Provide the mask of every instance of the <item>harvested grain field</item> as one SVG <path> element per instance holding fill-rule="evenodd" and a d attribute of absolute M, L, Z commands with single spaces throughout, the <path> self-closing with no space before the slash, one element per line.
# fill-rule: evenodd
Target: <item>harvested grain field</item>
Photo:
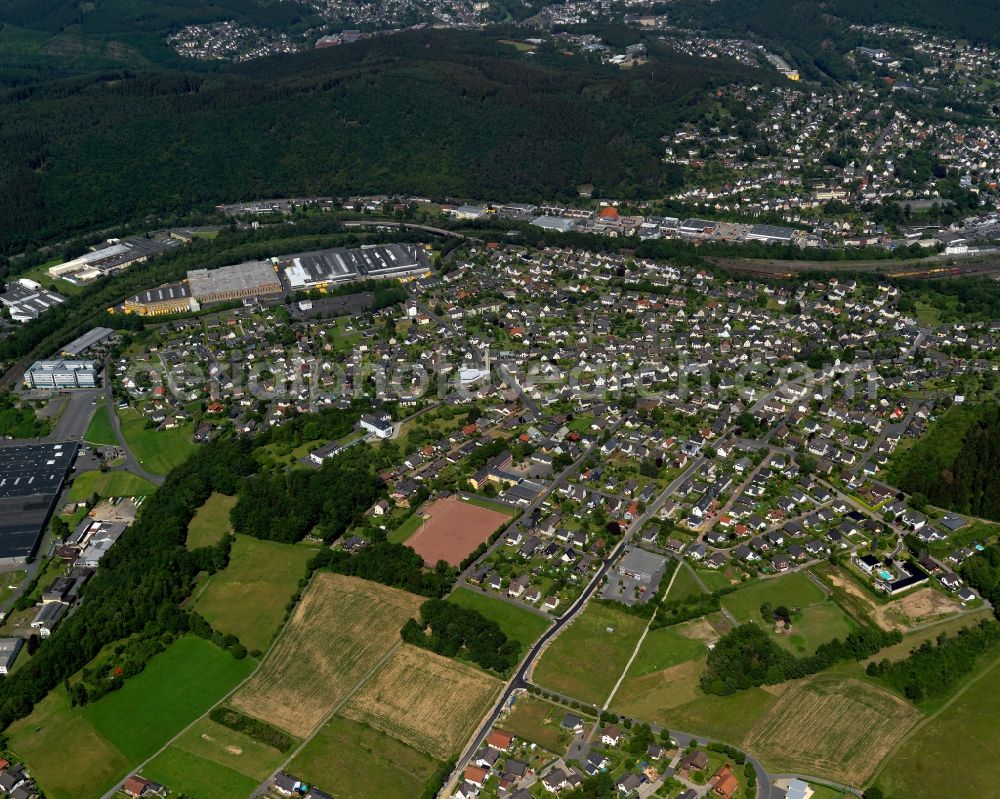
<path fill-rule="evenodd" d="M 869 683 L 830 675 L 821 675 L 799 683 L 786 692 L 754 726 L 744 741 L 745 748 L 759 757 L 770 770 L 791 771 L 815 775 L 860 787 L 884 758 L 921 718 L 920 712 L 901 699 Z"/>
<path fill-rule="evenodd" d="M 266 721 L 297 737 L 304 738 L 311 734 L 337 706 L 400 641 L 398 631 L 406 620 L 416 615 L 423 599 L 409 593 L 352 577 L 321 572 L 316 574 L 293 614 L 291 621 L 259 669 L 231 699 L 232 706 L 244 713 Z"/>
<path fill-rule="evenodd" d="M 473 667 L 409 645 L 404 645 L 396 651 L 390 659 L 350 700 L 340 714 L 350 719 L 363 722 L 439 759 L 448 759 L 457 752 L 490 707 L 502 687 L 501 681 Z"/>
<path fill-rule="evenodd" d="M 435 502 L 424 510 L 428 520 L 405 542 L 423 557 L 425 564 L 432 567 L 441 559 L 456 567 L 481 544 L 487 541 L 494 532 L 509 521 L 509 516 L 499 511 L 479 506 L 453 496 Z"/>

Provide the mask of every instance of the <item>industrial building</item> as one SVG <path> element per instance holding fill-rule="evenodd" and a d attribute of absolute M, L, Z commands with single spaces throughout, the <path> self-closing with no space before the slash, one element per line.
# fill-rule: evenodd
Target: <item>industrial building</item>
<path fill-rule="evenodd" d="M 111 239 L 104 245 L 79 257 L 52 267 L 47 270 L 51 277 L 64 279 L 75 284 L 83 283 L 123 270 L 136 263 L 144 262 L 149 258 L 181 243 L 177 240 L 168 237 L 157 239 L 149 239 L 135 237 L 123 240 Z"/>
<path fill-rule="evenodd" d="M 0 674 L 4 675 L 9 674 L 25 639 L 18 637 L 11 637 L 9 638 L 0 638 Z"/>
<path fill-rule="evenodd" d="M 560 217 L 545 215 L 541 215 L 532 220 L 531 224 L 544 229 L 557 232 L 567 232 L 572 230 L 575 226 L 575 221 L 571 219 Z"/>
<path fill-rule="evenodd" d="M 80 447 L 76 442 L 51 444 L 38 444 L 0 448 L 0 566 L 20 565 L 34 554 Z"/>
<path fill-rule="evenodd" d="M 126 300 L 124 304 L 124 312 L 129 313 L 135 313 L 141 316 L 153 316 L 176 313 L 184 313 L 199 309 L 199 303 L 192 297 L 190 288 L 187 283 L 182 282 L 162 286 L 142 292 Z"/>
<path fill-rule="evenodd" d="M 93 347 L 102 343 L 115 334 L 113 329 L 105 327 L 96 327 L 75 339 L 61 349 L 60 353 L 63 357 L 74 358 Z"/>
<path fill-rule="evenodd" d="M 93 388 L 98 385 L 97 376 L 97 363 L 89 360 L 41 360 L 34 363 L 26 372 L 24 378 L 24 383 L 26 387 L 38 389 L 62 389 Z"/>
<path fill-rule="evenodd" d="M 192 297 L 200 304 L 263 296 L 280 293 L 283 289 L 274 267 L 267 261 L 252 261 L 211 270 L 203 269 L 188 271 L 188 283 Z"/>
<path fill-rule="evenodd" d="M 18 323 L 24 323 L 37 319 L 40 315 L 64 302 L 66 298 L 59 294 L 42 288 L 37 282 L 23 278 L 9 284 L 4 292 L 0 296 L 0 301 L 8 310 L 11 320 Z"/>
<path fill-rule="evenodd" d="M 418 245 L 391 244 L 387 245 L 373 245 L 351 250 L 340 248 L 297 254 L 282 259 L 278 262 L 292 290 L 325 289 L 332 285 L 366 279 L 378 279 L 382 278 L 403 279 L 429 274 L 432 269 L 426 250 Z"/>
<path fill-rule="evenodd" d="M 780 243 L 787 244 L 792 242 L 795 238 L 797 232 L 794 228 L 763 224 L 754 224 L 746 236 L 746 241 L 761 241 L 767 243 Z"/>

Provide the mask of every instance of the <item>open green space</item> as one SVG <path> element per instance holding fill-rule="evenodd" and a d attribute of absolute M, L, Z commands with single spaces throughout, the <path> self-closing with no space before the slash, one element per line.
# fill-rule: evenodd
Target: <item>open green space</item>
<path fill-rule="evenodd" d="M 996 720 L 1000 710 L 1000 693 L 997 689 L 997 678 L 1000 671 L 1000 660 L 995 660 L 948 705 L 912 733 L 892 755 L 874 781 L 890 799 L 906 797 L 956 795 L 956 779 L 960 779 L 959 796 L 993 796 L 1000 781 L 1000 739 L 996 731 Z"/>
<path fill-rule="evenodd" d="M 237 502 L 237 497 L 214 492 L 194 516 L 188 526 L 186 545 L 188 549 L 196 549 L 200 547 L 216 545 L 227 534 L 232 532 L 230 520 L 230 512 Z"/>
<path fill-rule="evenodd" d="M 130 410 L 121 414 L 121 430 L 133 455 L 146 470 L 154 474 L 165 475 L 182 463 L 194 452 L 198 445 L 192 441 L 193 423 L 186 422 L 170 430 L 159 431 L 153 428 L 146 428 L 146 419 L 138 412 Z"/>
<path fill-rule="evenodd" d="M 238 772 L 259 782 L 267 778 L 285 757 L 277 749 L 257 741 L 244 734 L 217 723 L 206 717 L 199 720 L 172 742 L 171 748 L 175 748 Z"/>
<path fill-rule="evenodd" d="M 843 639 L 857 627 L 833 600 L 805 607 L 793 620 L 793 625 L 790 631 L 775 635 L 777 642 L 784 648 L 797 655 L 812 654 L 822 644 L 837 638 Z"/>
<path fill-rule="evenodd" d="M 117 445 L 118 442 L 111 424 L 107 404 L 101 404 L 96 410 L 88 426 L 84 436 L 84 440 L 95 445 Z"/>
<path fill-rule="evenodd" d="M 775 607 L 783 605 L 792 610 L 823 602 L 826 596 L 822 590 L 803 572 L 793 572 L 776 578 L 762 581 L 738 590 L 722 598 L 722 605 L 740 622 L 755 621 L 759 623 L 761 619 L 759 609 L 765 601 Z"/>
<path fill-rule="evenodd" d="M 73 502 L 81 502 L 86 500 L 96 493 L 99 497 L 130 496 L 147 496 L 153 493 L 157 488 L 154 484 L 143 478 L 126 471 L 114 471 L 102 472 L 94 470 L 82 473 L 76 476 L 68 494 L 68 501 Z"/>
<path fill-rule="evenodd" d="M 393 543 L 403 543 L 421 527 L 425 520 L 417 514 L 414 514 L 409 517 L 398 527 L 394 530 L 390 531 L 387 536 L 388 540 Z"/>
<path fill-rule="evenodd" d="M 534 679 L 538 684 L 579 700 L 602 705 L 624 669 L 647 622 L 643 619 L 592 601 L 581 614 L 548 646 L 534 670 Z"/>
<path fill-rule="evenodd" d="M 679 600 L 691 596 L 699 596 L 705 593 L 695 574 L 690 566 L 686 562 L 682 562 L 677 568 L 676 572 L 672 579 L 673 580 L 666 598 L 670 600 Z"/>
<path fill-rule="evenodd" d="M 723 571 L 719 570 L 698 569 L 694 572 L 708 591 L 712 592 L 731 587 L 732 583 L 729 576 Z"/>
<path fill-rule="evenodd" d="M 235 635 L 248 650 L 265 650 L 283 622 L 287 605 L 306 573 L 306 564 L 315 555 L 316 549 L 238 535 L 234 542 L 227 567 L 211 576 L 197 595 L 193 607 L 222 633 Z"/>
<path fill-rule="evenodd" d="M 153 658 L 140 674 L 126 681 L 122 688 L 85 707 L 80 711 L 93 727 L 133 762 L 139 762 L 148 757 L 195 719 L 206 711 L 249 675 L 256 663 L 251 659 L 235 660 L 226 652 L 201 638 L 185 637 L 176 641 L 162 653 Z"/>
<path fill-rule="evenodd" d="M 562 729 L 561 722 L 568 712 L 586 720 L 586 716 L 579 711 L 567 709 L 540 698 L 527 694 L 520 694 L 506 717 L 497 725 L 519 738 L 536 744 L 551 752 L 562 755 L 573 737 L 571 732 Z"/>
<path fill-rule="evenodd" d="M 677 625 L 649 631 L 641 646 L 638 654 L 630 667 L 629 676 L 637 676 L 665 669 L 683 662 L 694 660 L 706 654 L 706 646 L 704 642 L 681 634 Z"/>
<path fill-rule="evenodd" d="M 36 705 L 31 715 L 17 721 L 7 731 L 11 753 L 24 761 L 49 799 L 75 799 L 98 796 L 112 787 L 130 769 L 130 761 L 103 736 L 76 708 L 72 708 L 66 691 L 60 686 Z"/>
<path fill-rule="evenodd" d="M 219 797 L 244 797 L 250 795 L 260 782 L 246 775 L 211 760 L 206 759 L 172 745 L 147 764 L 142 771 L 142 776 L 165 785 L 173 794 L 198 799 L 215 799 Z"/>
<path fill-rule="evenodd" d="M 514 516 L 517 511 L 501 503 L 492 501 L 488 499 L 472 496 L 462 500 L 472 505 L 495 511 L 510 516 Z"/>
<path fill-rule="evenodd" d="M 541 636 L 550 625 L 549 621 L 540 615 L 490 596 L 483 592 L 459 587 L 447 598 L 452 602 L 466 608 L 475 610 L 498 624 L 507 637 L 520 642 L 522 649 L 522 653 L 526 652 Z"/>
<path fill-rule="evenodd" d="M 670 723 L 679 729 L 716 738 L 728 742 L 737 744 L 743 740 L 757 721 L 777 700 L 777 693 L 761 688 L 752 688 L 729 696 L 702 695 L 691 701 L 680 705 L 670 710 Z"/>
<path fill-rule="evenodd" d="M 287 769 L 301 779 L 343 799 L 369 799 L 374 796 L 383 799 L 412 799 L 419 796 L 438 765 L 432 757 L 364 724 L 335 716 L 329 720 L 290 763 Z"/>

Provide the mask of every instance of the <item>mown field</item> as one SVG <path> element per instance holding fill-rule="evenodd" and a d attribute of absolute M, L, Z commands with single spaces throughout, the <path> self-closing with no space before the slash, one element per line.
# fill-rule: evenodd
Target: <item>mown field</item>
<path fill-rule="evenodd" d="M 359 579 L 319 571 L 298 604 L 288 625 L 256 673 L 232 698 L 231 703 L 237 710 L 268 722 L 297 737 L 305 737 L 312 733 L 330 713 L 400 641 L 399 630 L 405 621 L 417 614 L 422 598 L 402 591 Z"/>
<path fill-rule="evenodd" d="M 705 594 L 688 562 L 683 562 L 677 568 L 676 573 L 673 577 L 669 592 L 665 597 L 670 600 L 678 600 L 690 596 L 697 596 Z"/>
<path fill-rule="evenodd" d="M 502 688 L 502 682 L 472 666 L 408 645 L 403 645 L 361 688 L 340 711 L 343 716 L 366 724 L 441 760 L 447 759 L 456 754 L 489 708 Z"/>
<path fill-rule="evenodd" d="M 875 781 L 890 799 L 923 796 L 955 796 L 957 786 L 963 796 L 995 796 L 1000 782 L 1000 738 L 997 734 L 997 719 L 1000 714 L 1000 693 L 997 689 L 997 680 L 1000 675 L 1000 662 L 995 662 L 948 705 L 921 727 L 894 752 Z"/>
<path fill-rule="evenodd" d="M 432 757 L 370 727 L 352 720 L 335 716 L 321 728 L 289 765 L 288 770 L 300 778 L 335 794 L 340 799 L 412 799 L 421 795 L 424 786 L 436 770 L 437 764 Z"/>
<path fill-rule="evenodd" d="M 623 671 L 647 622 L 643 619 L 591 601 L 585 609 L 548 647 L 534 668 L 533 679 L 539 685 L 596 705 L 602 705 Z"/>
<path fill-rule="evenodd" d="M 745 747 L 763 760 L 770 769 L 804 773 L 861 787 L 891 750 L 921 718 L 920 711 L 894 695 L 867 683 L 825 674 L 794 683 L 754 726 L 744 741 Z"/>
<path fill-rule="evenodd" d="M 8 731 L 11 751 L 24 760 L 50 799 L 76 799 L 99 796 L 133 767 L 149 756 L 210 707 L 250 673 L 255 663 L 251 660 L 237 661 L 207 641 L 191 637 L 178 640 L 164 652 L 154 658 L 142 673 L 127 681 L 123 688 L 83 708 L 72 707 L 62 686 L 49 694 L 29 716 L 13 724 Z"/>
<path fill-rule="evenodd" d="M 156 490 L 156 486 L 143 478 L 126 471 L 115 471 L 101 472 L 96 470 L 81 473 L 75 477 L 67 496 L 70 502 L 84 502 L 95 493 L 101 497 L 128 496 L 149 496 Z"/>
<path fill-rule="evenodd" d="M 101 404 L 97 408 L 88 426 L 84 436 L 85 441 L 95 445 L 117 445 L 117 440 L 112 428 L 109 415 L 109 410 L 106 404 Z"/>
<path fill-rule="evenodd" d="M 198 445 L 191 440 L 195 425 L 189 421 L 173 429 L 160 431 L 145 427 L 146 419 L 140 414 L 132 410 L 121 413 L 121 429 L 131 452 L 146 470 L 156 475 L 166 475 L 174 468 L 182 463 L 194 452 Z"/>
<path fill-rule="evenodd" d="M 142 771 L 142 776 L 167 786 L 176 795 L 197 799 L 214 799 L 218 797 L 245 797 L 250 795 L 260 782 L 232 769 L 182 750 L 171 745 L 151 761 Z"/>
<path fill-rule="evenodd" d="M 522 653 L 527 651 L 541 636 L 550 625 L 548 620 L 540 615 L 495 598 L 481 591 L 459 587 L 447 598 L 452 602 L 466 608 L 475 610 L 498 624 L 507 637 L 518 641 L 522 647 Z"/>
<path fill-rule="evenodd" d="M 228 566 L 211 576 L 198 592 L 192 607 L 222 633 L 236 635 L 249 651 L 265 651 L 284 621 L 287 605 L 306 573 L 306 564 L 317 550 L 311 548 L 268 541 L 240 535 L 235 537 Z"/>
<path fill-rule="evenodd" d="M 188 526 L 186 545 L 188 549 L 195 549 L 200 547 L 216 545 L 227 534 L 232 532 L 229 513 L 236 504 L 237 498 L 214 492 L 204 504 L 198 510 Z"/>

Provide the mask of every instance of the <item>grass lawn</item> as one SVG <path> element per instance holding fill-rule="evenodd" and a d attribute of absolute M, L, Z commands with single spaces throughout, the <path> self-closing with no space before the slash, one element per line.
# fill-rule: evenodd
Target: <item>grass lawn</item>
<path fill-rule="evenodd" d="M 755 724 L 777 700 L 777 694 L 782 687 L 778 686 L 770 691 L 760 688 L 752 688 L 729 696 L 701 695 L 692 701 L 680 705 L 670 710 L 670 724 L 685 731 L 717 738 L 738 746 Z"/>
<path fill-rule="evenodd" d="M 89 424 L 84 436 L 84 440 L 95 445 L 117 445 L 117 440 L 112 429 L 107 404 L 101 404 L 96 410 Z"/>
<path fill-rule="evenodd" d="M 697 569 L 696 573 L 709 592 L 713 592 L 724 588 L 728 588 L 733 584 L 725 572 L 719 570 Z"/>
<path fill-rule="evenodd" d="M 87 500 L 92 494 L 96 493 L 102 497 L 127 496 L 148 496 L 155 492 L 156 486 L 143 478 L 124 471 L 115 471 L 101 472 L 96 470 L 82 473 L 76 476 L 68 494 L 68 502 L 79 502 Z"/>
<path fill-rule="evenodd" d="M 524 653 L 547 630 L 551 623 L 542 616 L 490 596 L 480 591 L 472 590 L 463 587 L 455 590 L 448 599 L 458 605 L 478 611 L 487 618 L 497 622 L 507 637 L 519 642 Z"/>
<path fill-rule="evenodd" d="M 568 712 L 581 717 L 580 711 L 566 709 L 543 699 L 525 694 L 520 694 L 506 718 L 501 720 L 498 726 L 504 730 L 524 740 L 534 743 L 555 754 L 563 755 L 573 736 L 571 732 L 561 728 L 561 721 Z"/>
<path fill-rule="evenodd" d="M 579 700 L 601 706 L 624 669 L 647 622 L 641 618 L 624 613 L 592 601 L 582 613 L 550 644 L 534 669 L 534 679 L 539 685 L 550 688 Z"/>
<path fill-rule="evenodd" d="M 431 757 L 363 724 L 334 716 L 289 764 L 288 770 L 299 778 L 328 792 L 335 793 L 338 799 L 369 799 L 374 796 L 383 799 L 412 799 L 421 795 L 425 785 L 437 768 L 437 762 Z"/>
<path fill-rule="evenodd" d="M 215 799 L 219 797 L 237 797 L 250 796 L 260 781 L 213 761 L 194 755 L 175 746 L 170 746 L 142 769 L 142 776 L 167 786 L 174 795 L 181 795 L 195 799 Z"/>
<path fill-rule="evenodd" d="M 42 700 L 28 717 L 16 721 L 8 730 L 10 751 L 19 759 L 23 759 L 49 799 L 78 799 L 82 797 L 99 796 L 114 785 L 129 769 L 131 763 L 75 709 L 71 708 L 69 698 L 60 686 Z"/>
<path fill-rule="evenodd" d="M 228 566 L 210 578 L 199 593 L 192 607 L 222 633 L 236 635 L 248 650 L 265 650 L 284 621 L 286 606 L 306 572 L 306 563 L 316 554 L 314 549 L 238 535 L 233 545 Z"/>
<path fill-rule="evenodd" d="M 122 688 L 83 708 L 81 713 L 93 726 L 132 761 L 138 762 L 148 757 L 191 722 L 208 709 L 251 673 L 256 663 L 250 658 L 237 662 L 229 654 L 201 638 L 186 637 L 176 641 L 164 652 L 152 659 L 143 672 L 125 682 Z"/>
<path fill-rule="evenodd" d="M 146 419 L 140 414 L 134 411 L 127 411 L 121 415 L 121 426 L 123 434 L 133 455 L 146 470 L 154 474 L 165 475 L 182 463 L 196 450 L 198 445 L 191 440 L 195 424 L 188 422 L 170 430 L 159 431 L 145 427 Z"/>
<path fill-rule="evenodd" d="M 798 656 L 814 653 L 819 646 L 836 638 L 843 639 L 857 627 L 834 601 L 826 601 L 805 608 L 793 620 L 793 627 L 790 633 L 774 636 L 779 645 Z"/>
<path fill-rule="evenodd" d="M 706 646 L 702 641 L 682 635 L 676 625 L 650 631 L 645 638 L 637 656 L 629 671 L 629 677 L 635 677 L 655 671 L 659 671 L 684 662 L 697 659 L 706 654 Z"/>
<path fill-rule="evenodd" d="M 511 517 L 515 515 L 516 511 L 508 507 L 501 503 L 491 501 L 487 499 L 475 497 L 461 500 L 469 504 L 498 512 Z"/>
<path fill-rule="evenodd" d="M 189 550 L 217 544 L 224 536 L 232 531 L 229 515 L 231 510 L 237 502 L 237 498 L 214 492 L 205 503 L 197 512 L 189 524 L 186 545 Z"/>
<path fill-rule="evenodd" d="M 916 730 L 894 753 L 874 781 L 890 797 L 947 796 L 956 794 L 956 775 L 960 775 L 960 788 L 957 793 L 963 796 L 994 796 L 1000 781 L 1000 738 L 997 734 L 996 720 L 1000 710 L 1000 693 L 997 689 L 997 679 L 1000 674 L 1000 661 L 994 661 L 993 666 L 987 670 L 949 705 Z"/>
<path fill-rule="evenodd" d="M 722 605 L 740 622 L 754 621 L 761 623 L 759 608 L 763 603 L 768 602 L 773 606 L 783 605 L 791 609 L 798 607 L 802 608 L 825 601 L 826 594 L 802 572 L 793 572 L 777 578 L 762 581 L 736 591 L 722 598 Z"/>
<path fill-rule="evenodd" d="M 685 561 L 678 565 L 676 574 L 673 578 L 673 582 L 667 595 L 666 598 L 670 600 L 678 600 L 690 596 L 700 596 L 704 594 L 703 590 L 690 566 Z"/>
<path fill-rule="evenodd" d="M 208 718 L 202 718 L 171 744 L 171 749 L 177 749 L 235 771 L 251 778 L 258 783 L 267 778 L 284 759 L 282 753 L 270 746 L 260 743 L 245 735 L 221 725 Z"/>
<path fill-rule="evenodd" d="M 400 526 L 388 533 L 387 537 L 390 542 L 395 543 L 403 543 L 421 527 L 425 520 L 417 514 L 413 514 L 403 522 Z"/>

